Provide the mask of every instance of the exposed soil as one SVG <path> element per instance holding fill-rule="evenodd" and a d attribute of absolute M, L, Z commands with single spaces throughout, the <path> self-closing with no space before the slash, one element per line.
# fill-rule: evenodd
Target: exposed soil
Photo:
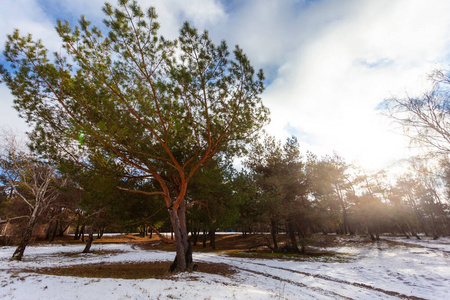
<path fill-rule="evenodd" d="M 169 271 L 170 261 L 160 261 L 156 262 L 143 262 L 107 264 L 103 263 L 75 265 L 68 267 L 43 268 L 30 270 L 21 270 L 26 272 L 50 275 L 83 277 L 94 278 L 110 278 L 133 279 L 162 278 L 171 278 L 175 274 L 170 274 Z M 214 274 L 225 276 L 231 276 L 237 272 L 227 264 L 219 263 L 209 263 L 203 262 L 198 265 L 198 270 L 195 272 Z"/>
<path fill-rule="evenodd" d="M 90 254 L 99 255 L 109 255 L 121 253 L 124 253 L 124 251 L 116 250 L 94 250 L 89 252 Z M 70 257 L 82 256 L 86 254 L 79 252 L 70 252 L 68 253 L 64 253 L 60 254 L 63 256 Z"/>

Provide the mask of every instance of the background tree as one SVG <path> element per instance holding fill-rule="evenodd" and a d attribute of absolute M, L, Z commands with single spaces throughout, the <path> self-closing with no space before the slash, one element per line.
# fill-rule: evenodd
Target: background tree
<path fill-rule="evenodd" d="M 215 234 L 218 229 L 226 230 L 234 226 L 239 216 L 239 202 L 240 198 L 235 196 L 233 192 L 233 175 L 234 171 L 229 161 L 215 159 L 210 161 L 194 176 L 187 194 L 187 198 L 190 206 L 190 216 L 197 230 L 201 228 L 209 231 L 211 248 L 215 249 Z"/>
<path fill-rule="evenodd" d="M 55 168 L 47 163 L 38 160 L 30 154 L 20 151 L 19 146 L 14 136 L 8 136 L 6 142 L 6 149 L 0 149 L 0 169 L 2 173 L 10 191 L 9 198 L 14 198 L 28 207 L 28 213 L 26 214 L 28 221 L 20 242 L 12 257 L 17 260 L 21 260 L 24 253 L 25 249 L 29 242 L 35 225 L 38 219 L 59 196 L 59 190 L 58 186 L 62 186 L 65 184 L 57 174 Z"/>
<path fill-rule="evenodd" d="M 289 238 L 290 246 L 285 249 L 296 252 L 299 250 L 297 245 L 296 232 L 298 228 L 295 221 L 296 218 L 304 208 L 303 201 L 306 197 L 306 178 L 304 172 L 304 166 L 301 160 L 298 141 L 295 137 L 288 138 L 284 145 L 267 135 L 262 142 L 256 142 L 252 145 L 246 165 L 252 172 L 259 190 L 260 205 L 262 206 L 269 223 L 273 244 L 274 251 L 278 249 L 277 233 L 280 225 L 284 225 Z"/>
<path fill-rule="evenodd" d="M 81 168 L 76 164 L 67 163 L 60 165 L 59 170 L 71 179 L 71 192 L 77 195 L 77 207 L 78 211 L 76 212 L 77 222 L 81 224 L 81 228 L 83 228 L 83 233 L 88 233 L 88 239 L 85 247 L 82 253 L 88 253 L 93 241 L 95 231 L 101 232 L 109 224 L 113 218 L 112 213 L 113 209 L 120 201 L 124 201 L 123 192 L 117 189 L 119 179 L 115 177 L 115 173 L 109 172 L 98 165 L 105 164 L 104 159 L 99 158 L 95 159 L 91 157 L 90 168 Z M 80 232 L 78 230 L 77 236 Z"/>
<path fill-rule="evenodd" d="M 383 233 L 388 226 L 389 220 L 388 212 L 390 208 L 388 204 L 388 192 L 390 186 L 386 179 L 385 173 L 380 171 L 369 174 L 362 170 L 361 169 L 357 179 L 358 184 L 355 188 L 359 193 L 354 195 L 354 209 L 356 220 L 359 224 L 359 227 L 369 234 L 372 241 L 376 241 L 380 240 L 380 234 Z"/>
<path fill-rule="evenodd" d="M 124 176 L 141 176 L 158 183 L 158 191 L 140 191 L 148 195 L 159 195 L 164 199 L 176 237 L 177 269 L 183 272 L 187 268 L 185 256 L 189 248 L 186 224 L 186 192 L 189 181 L 205 162 L 221 151 L 237 151 L 267 120 L 268 111 L 261 103 L 259 95 L 263 90 L 263 72 L 256 73 L 242 50 L 236 46 L 231 59 L 225 41 L 215 46 L 206 32 L 200 34 L 186 22 L 183 26 L 178 41 L 172 42 L 158 36 L 155 10 L 151 8 L 144 13 L 135 1 L 120 0 L 118 9 L 106 3 L 103 10 L 106 15 L 104 22 L 108 29 L 107 37 L 82 16 L 78 27 L 71 28 L 67 22 L 58 21 L 57 29 L 69 58 L 56 54 L 52 63 L 44 46 L 30 36 L 22 37 L 17 30 L 8 37 L 4 55 L 10 66 L 1 69 L 2 76 L 15 98 L 15 107 L 35 129 L 30 136 L 36 149 L 55 159 L 70 159 L 82 161 L 82 155 L 99 153 L 112 159 L 125 170 Z M 73 144 L 81 142 L 81 150 Z"/>
<path fill-rule="evenodd" d="M 419 184 L 415 187 L 416 197 L 427 220 L 435 238 L 442 236 L 450 235 L 450 217 L 448 213 L 448 199 L 445 194 L 445 164 L 440 166 L 435 164 L 427 165 L 427 160 L 416 160 L 413 165 L 415 178 Z"/>
<path fill-rule="evenodd" d="M 351 233 L 352 229 L 350 225 L 350 214 L 353 197 L 355 193 L 355 180 L 352 176 L 352 166 L 345 162 L 343 158 L 336 154 L 319 159 L 316 155 L 309 153 L 307 157 L 306 170 L 309 186 L 309 194 L 318 212 L 317 220 L 322 232 L 327 232 L 334 229 L 345 234 Z"/>
<path fill-rule="evenodd" d="M 71 181 L 66 179 L 66 185 L 60 188 L 59 194 L 58 198 L 54 201 L 47 211 L 44 217 L 46 223 L 46 233 L 45 237 L 49 242 L 53 242 L 56 236 L 62 236 L 65 234 L 76 218 L 76 212 L 78 208 L 79 191 L 71 187 Z"/>
<path fill-rule="evenodd" d="M 446 154 L 450 153 L 450 78 L 450 74 L 446 71 L 436 71 L 429 77 L 433 85 L 430 91 L 425 92 L 422 96 L 417 97 L 393 98 L 388 99 L 384 101 L 385 110 L 385 114 L 394 120 L 403 127 L 404 133 L 410 138 L 412 143 L 426 147 L 430 152 L 441 154 Z"/>
<path fill-rule="evenodd" d="M 447 160 L 450 152 L 450 73 L 445 70 L 438 70 L 429 76 L 433 87 L 422 95 L 417 97 L 393 98 L 388 99 L 384 102 L 385 108 L 385 114 L 402 126 L 405 133 L 410 139 L 412 144 L 421 146 L 428 151 L 425 156 L 437 157 L 443 161 Z M 445 174 L 439 171 L 439 167 L 435 164 L 432 169 L 420 167 L 412 173 L 413 179 L 404 178 L 398 182 L 399 190 L 404 189 L 407 200 L 403 200 L 408 210 L 412 211 L 413 222 L 416 226 L 408 224 L 413 234 L 417 236 L 414 231 L 419 230 L 427 234 L 432 233 L 436 238 L 441 235 L 448 234 L 450 227 L 448 209 L 448 199 L 442 192 L 443 188 L 442 177 L 445 181 Z M 417 159 L 412 165 L 416 165 L 421 160 Z M 410 186 L 410 190 L 405 190 L 404 186 Z"/>
<path fill-rule="evenodd" d="M 261 212 L 259 211 L 259 207 L 258 190 L 257 185 L 254 179 L 248 171 L 242 170 L 234 176 L 232 186 L 233 197 L 237 198 L 236 201 L 238 204 L 239 215 L 237 223 L 242 232 L 244 236 L 248 233 L 253 233 L 257 224 L 261 222 Z"/>

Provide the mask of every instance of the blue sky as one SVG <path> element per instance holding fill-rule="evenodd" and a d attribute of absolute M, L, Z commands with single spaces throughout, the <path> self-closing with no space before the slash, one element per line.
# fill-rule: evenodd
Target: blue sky
<path fill-rule="evenodd" d="M 206 0 L 141 0 L 142 7 L 155 6 L 160 17 L 161 28 L 160 33 L 169 38 L 175 38 L 182 23 L 187 20 L 197 27 L 208 30 L 216 42 L 225 39 L 230 47 L 239 44 L 248 55 L 255 66 L 265 70 L 267 79 L 263 100 L 271 110 L 272 123 L 267 127 L 267 131 L 283 140 L 292 133 L 297 135 L 305 151 L 310 150 L 320 155 L 329 154 L 335 151 L 351 162 L 356 162 L 367 168 L 380 168 L 394 164 L 398 160 L 409 155 L 408 143 L 387 119 L 381 116 L 377 110 L 378 104 L 388 97 L 408 94 L 420 94 L 428 88 L 427 75 L 435 68 L 448 68 L 450 63 L 450 0 L 324 0 L 308 1 L 302 0 L 234 0 L 230 1 Z M 0 14 L 0 44 L 3 48 L 6 37 L 16 27 L 23 33 L 31 33 L 37 38 L 41 38 L 51 51 L 59 51 L 61 45 L 53 27 L 58 18 L 75 22 L 83 13 L 95 24 L 101 25 L 103 0 L 2 0 Z M 16 117 L 17 113 L 11 107 L 13 98 L 3 83 L 0 87 L 0 127 L 11 127 L 19 131 L 25 131 L 24 122 Z"/>

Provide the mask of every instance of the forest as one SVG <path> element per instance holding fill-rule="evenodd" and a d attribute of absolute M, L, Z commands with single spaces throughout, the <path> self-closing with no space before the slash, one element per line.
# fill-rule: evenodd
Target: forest
<path fill-rule="evenodd" d="M 269 233 L 261 245 L 273 252 L 302 253 L 316 234 L 363 235 L 375 242 L 380 240 L 380 235 L 388 233 L 419 240 L 425 236 L 434 239 L 450 236 L 450 129 L 448 125 L 450 76 L 446 71 L 435 71 L 432 90 L 417 98 L 394 98 L 385 100 L 382 111 L 388 120 L 399 123 L 414 145 L 422 147 L 424 154 L 404 161 L 401 173 L 388 170 L 367 171 L 349 162 L 337 154 L 322 156 L 303 150 L 296 136 L 281 140 L 264 132 L 263 128 L 270 120 L 270 112 L 260 99 L 264 88 L 264 73 L 254 69 L 244 51 L 237 46 L 231 51 L 225 42 L 214 44 L 206 31 L 202 33 L 185 22 L 176 41 L 167 40 L 158 35 L 159 23 L 154 9 L 143 10 L 135 1 L 120 0 L 117 8 L 107 3 L 104 7 L 106 34 L 83 17 L 75 28 L 59 20 L 56 29 L 63 43 L 64 53 L 51 54 L 40 41 L 16 32 L 9 35 L 4 52 L 8 64 L 1 67 L 1 81 L 7 85 L 14 97 L 15 108 L 31 127 L 27 143 L 11 131 L 3 130 L 0 153 L 0 243 L 17 246 L 12 258 L 21 260 L 29 243 L 37 236 L 52 242 L 57 236 L 73 233 L 75 240 L 86 239 L 85 253 L 89 252 L 94 238 L 100 239 L 104 233 L 139 233 L 143 236 L 157 234 L 164 242 L 175 244 L 176 256 L 172 269 L 182 271 L 194 269 L 191 244 L 215 248 L 216 232 Z M 172 233 L 172 239 L 160 233 Z"/>

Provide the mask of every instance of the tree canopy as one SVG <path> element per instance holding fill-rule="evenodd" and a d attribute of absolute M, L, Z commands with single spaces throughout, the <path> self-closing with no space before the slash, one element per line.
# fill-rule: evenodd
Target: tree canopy
<path fill-rule="evenodd" d="M 176 41 L 169 41 L 158 35 L 157 15 L 153 8 L 143 11 L 136 1 L 120 0 L 117 9 L 106 2 L 103 11 L 106 16 L 104 23 L 109 31 L 105 34 L 82 16 L 77 27 L 71 27 L 69 22 L 58 21 L 56 29 L 62 40 L 65 54 L 55 53 L 53 60 L 43 44 L 29 36 L 21 36 L 18 30 L 8 36 L 4 54 L 9 66 L 0 68 L 2 76 L 15 98 L 15 107 L 35 129 L 30 135 L 34 149 L 54 159 L 82 162 L 89 168 L 88 157 L 106 157 L 109 163 L 121 167 L 123 177 L 143 177 L 159 183 L 159 191 L 140 191 L 141 193 L 162 195 L 171 216 L 176 235 L 185 240 L 185 196 L 188 182 L 204 163 L 220 152 L 237 152 L 268 120 L 268 110 L 263 105 L 259 96 L 263 90 L 263 71 L 255 72 L 243 50 L 236 46 L 231 57 L 225 41 L 215 46 L 206 31 L 202 33 L 185 22 Z M 178 256 L 185 251 L 179 246 Z"/>

